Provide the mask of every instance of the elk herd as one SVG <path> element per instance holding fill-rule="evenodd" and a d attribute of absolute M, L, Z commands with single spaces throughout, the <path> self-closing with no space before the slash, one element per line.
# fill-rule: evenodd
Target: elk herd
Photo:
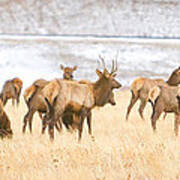
<path fill-rule="evenodd" d="M 103 71 L 96 69 L 96 73 L 98 78 L 94 83 L 88 80 L 79 80 L 81 81 L 74 80 L 73 74 L 77 69 L 77 65 L 72 68 L 60 65 L 60 68 L 63 72 L 63 79 L 59 78 L 49 81 L 42 79 L 37 80 L 24 91 L 23 96 L 28 109 L 27 113 L 24 116 L 23 121 L 22 132 L 25 133 L 28 124 L 29 131 L 32 132 L 32 128 L 33 116 L 36 111 L 38 113 L 42 123 L 42 134 L 44 134 L 47 127 L 50 139 L 54 141 L 54 130 L 61 132 L 63 125 L 70 132 L 76 129 L 78 130 L 78 141 L 81 140 L 84 120 L 87 119 L 88 131 L 93 140 L 91 123 L 92 119 L 92 110 L 96 107 L 102 107 L 109 103 L 115 107 L 116 103 L 113 90 L 121 88 L 123 86 L 115 78 L 118 70 L 117 61 L 112 60 L 112 67 L 110 73 L 106 68 L 104 59 L 100 57 L 101 62 L 103 66 Z M 172 72 L 167 81 L 160 79 L 153 79 L 141 77 L 134 80 L 130 88 L 132 95 L 129 106 L 127 108 L 126 121 L 128 121 L 131 110 L 139 98 L 140 102 L 139 112 L 140 116 L 144 121 L 143 111 L 148 101 L 152 106 L 151 124 L 154 131 L 156 130 L 156 122 L 162 113 L 165 113 L 164 118 L 166 117 L 166 113 L 174 113 L 175 115 L 174 127 L 175 135 L 178 135 L 178 127 L 180 123 L 180 88 L 177 87 L 180 83 L 180 67 Z M 20 95 L 23 84 L 22 80 L 18 78 L 13 78 L 15 79 L 5 81 L 0 96 L 0 136 L 1 138 L 14 136 L 11 127 L 11 122 L 7 114 L 4 109 L 4 107 L 9 99 L 12 99 L 12 105 L 15 106 L 15 101 L 18 106 L 20 99 Z"/>

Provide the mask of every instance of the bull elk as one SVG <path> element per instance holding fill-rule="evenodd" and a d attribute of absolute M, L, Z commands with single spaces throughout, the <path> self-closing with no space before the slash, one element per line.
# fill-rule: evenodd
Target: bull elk
<path fill-rule="evenodd" d="M 4 83 L 2 91 L 0 94 L 0 98 L 2 101 L 4 106 L 5 104 L 6 106 L 7 101 L 10 99 L 12 99 L 12 103 L 14 106 L 15 102 L 15 99 L 18 106 L 19 102 L 19 100 L 21 91 L 23 84 L 22 80 L 16 77 L 17 78 L 14 78 L 10 80 L 8 80 Z"/>
<path fill-rule="evenodd" d="M 54 138 L 54 127 L 59 118 L 61 119 L 67 107 L 71 106 L 70 107 L 75 114 L 77 119 L 76 122 L 79 133 L 79 142 L 81 138 L 81 137 L 83 122 L 84 117 L 87 117 L 87 114 L 96 106 L 102 107 L 103 106 L 107 103 L 108 103 L 111 93 L 114 88 L 120 88 L 121 84 L 116 80 L 115 79 L 117 68 L 118 67 L 114 68 L 114 60 L 111 72 L 109 73 L 107 69 L 105 67 L 102 73 L 99 69 L 96 69 L 96 74 L 98 75 L 99 79 L 94 83 L 90 85 L 73 81 L 67 81 L 59 79 L 55 79 L 55 80 L 50 82 L 42 91 L 43 95 L 52 107 L 55 110 L 47 111 L 52 113 L 49 114 L 49 131 L 50 139 L 53 140 Z M 104 62 L 102 58 L 101 58 L 103 63 Z M 78 113 L 77 110 L 77 106 L 78 108 Z"/>
<path fill-rule="evenodd" d="M 141 77 L 134 80 L 130 88 L 131 90 L 132 95 L 130 103 L 128 107 L 127 113 L 126 115 L 126 119 L 128 122 L 129 115 L 131 110 L 137 101 L 139 98 L 141 102 L 140 104 L 139 111 L 140 117 L 144 120 L 143 112 L 146 105 L 148 101 L 149 101 L 148 96 L 150 89 L 157 85 L 162 85 L 167 84 L 173 86 L 177 86 L 180 82 L 180 68 L 174 70 L 166 82 L 162 79 L 153 79 L 145 78 Z M 165 116 L 164 117 L 165 119 Z"/>

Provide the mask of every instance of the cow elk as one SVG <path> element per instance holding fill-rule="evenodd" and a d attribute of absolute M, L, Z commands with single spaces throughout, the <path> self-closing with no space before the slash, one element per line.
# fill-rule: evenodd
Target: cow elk
<path fill-rule="evenodd" d="M 180 88 L 176 87 L 172 87 L 172 86 L 167 85 L 165 86 L 156 86 L 152 88 L 149 95 L 151 96 L 149 98 L 154 102 L 153 107 L 153 112 L 151 118 L 151 122 L 153 130 L 156 131 L 156 122 L 159 118 L 162 112 L 169 113 L 174 113 L 175 115 L 174 130 L 176 137 L 178 134 L 178 127 L 180 123 Z"/>
<path fill-rule="evenodd" d="M 46 128 L 46 122 L 43 117 L 43 114 L 47 112 L 47 104 L 43 101 L 41 97 L 40 98 L 41 91 L 49 82 L 49 81 L 42 79 L 37 79 L 32 85 L 26 89 L 23 95 L 26 103 L 28 107 L 28 111 L 24 118 L 23 133 L 24 133 L 26 129 L 27 123 L 28 121 L 30 133 L 31 131 L 32 133 L 32 122 L 33 116 L 36 111 L 38 111 L 39 115 L 42 120 L 42 132 L 43 134 Z M 74 68 L 69 67 L 65 67 L 62 65 L 60 65 L 60 68 L 64 71 L 63 76 L 65 80 L 72 80 L 73 76 L 73 72 L 77 69 L 77 66 L 72 67 Z M 57 123 L 55 126 L 58 131 L 61 131 L 61 123 L 59 123 L 59 127 Z M 67 121 L 69 117 L 69 116 L 64 116 L 64 121 Z"/>
<path fill-rule="evenodd" d="M 64 67 L 61 63 L 60 68 L 63 72 L 63 78 L 67 80 L 73 80 L 73 75 L 74 71 L 78 70 L 77 69 L 77 66 L 72 67 L 74 68 L 68 67 Z"/>
<path fill-rule="evenodd" d="M 131 110 L 137 101 L 139 98 L 140 100 L 140 104 L 139 111 L 140 117 L 144 120 L 143 112 L 146 105 L 148 101 L 149 101 L 148 96 L 150 89 L 157 85 L 167 85 L 165 84 L 172 86 L 177 86 L 180 82 L 180 68 L 179 68 L 175 70 L 174 70 L 166 82 L 162 79 L 153 79 L 145 78 L 141 77 L 134 80 L 130 88 L 131 90 L 132 95 L 130 103 L 127 110 L 126 119 L 128 122 L 129 115 Z M 164 119 L 166 115 L 167 114 L 165 114 Z"/>
<path fill-rule="evenodd" d="M 14 106 L 15 102 L 15 99 L 18 106 L 19 102 L 19 100 L 21 91 L 23 84 L 22 80 L 18 78 L 14 78 L 10 80 L 8 80 L 6 81 L 3 86 L 2 92 L 0 94 L 0 98 L 2 101 L 4 106 L 5 104 L 6 106 L 7 101 L 10 99 L 12 99 L 12 103 Z"/>

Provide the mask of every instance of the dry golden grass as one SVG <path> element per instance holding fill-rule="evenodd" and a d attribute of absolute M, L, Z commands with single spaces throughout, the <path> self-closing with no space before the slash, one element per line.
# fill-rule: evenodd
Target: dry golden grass
<path fill-rule="evenodd" d="M 77 144 L 77 133 L 71 134 L 65 130 L 60 134 L 56 133 L 56 137 L 54 143 L 50 143 L 48 134 L 41 135 L 41 123 L 37 114 L 35 114 L 33 125 L 33 132 L 32 136 L 28 131 L 25 135 L 21 134 L 23 117 L 27 109 L 22 99 L 20 106 L 14 109 L 9 101 L 5 109 L 9 116 L 12 123 L 12 127 L 14 132 L 14 137 L 10 140 L 6 139 L 0 142 L 0 179 L 21 180 L 31 179 L 32 180 L 56 179 L 61 180 L 103 180 L 136 179 L 140 180 L 149 179 L 155 180 L 166 179 L 180 179 L 180 137 L 175 137 L 173 131 L 173 115 L 169 115 L 164 122 L 161 117 L 157 124 L 157 133 L 153 134 L 150 123 L 151 108 L 148 104 L 145 111 L 146 122 L 141 121 L 137 111 L 139 101 L 133 109 L 128 122 L 125 121 L 125 115 L 130 99 L 131 94 L 127 90 L 116 93 L 117 106 L 113 106 L 107 105 L 103 108 L 93 110 L 93 133 L 95 137 L 95 142 L 92 142 L 87 132 L 87 126 L 85 121 L 81 144 Z"/>

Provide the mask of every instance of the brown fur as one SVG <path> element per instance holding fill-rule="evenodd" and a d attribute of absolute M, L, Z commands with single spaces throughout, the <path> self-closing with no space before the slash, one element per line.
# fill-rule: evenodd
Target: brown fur
<path fill-rule="evenodd" d="M 176 85 L 180 84 L 180 67 L 176 69 L 172 72 L 172 73 L 170 77 L 168 78 L 167 83 L 172 86 L 178 86 Z"/>
<path fill-rule="evenodd" d="M 32 132 L 32 122 L 33 116 L 36 111 L 38 111 L 40 117 L 43 121 L 42 113 L 46 113 L 47 109 L 46 103 L 43 100 L 40 95 L 41 93 L 42 88 L 50 82 L 43 79 L 37 79 L 32 85 L 26 89 L 23 95 L 26 103 L 28 107 L 28 111 L 24 117 L 23 132 L 24 134 L 26 129 L 27 123 L 28 121 L 29 127 L 30 132 Z"/>
<path fill-rule="evenodd" d="M 62 65 L 60 65 L 60 68 L 63 72 L 63 79 L 69 80 L 73 80 L 73 75 L 74 71 L 78 70 L 77 69 L 77 66 L 72 67 L 74 68 L 69 67 L 65 67 Z"/>
<path fill-rule="evenodd" d="M 180 92 L 178 87 L 174 87 L 166 85 L 167 86 L 156 86 L 158 87 L 154 88 L 154 91 L 159 91 L 156 93 L 157 95 L 155 99 L 155 102 L 153 106 L 153 113 L 151 119 L 152 127 L 155 132 L 156 128 L 156 122 L 159 118 L 162 112 L 170 113 L 174 113 L 175 115 L 175 120 L 174 127 L 175 135 L 178 135 L 178 129 L 180 121 L 180 112 L 179 103 L 177 97 L 180 97 Z"/>
<path fill-rule="evenodd" d="M 46 128 L 46 121 L 42 114 L 47 112 L 47 106 L 45 102 L 46 101 L 43 101 L 39 95 L 41 92 L 42 88 L 43 88 L 50 82 L 43 79 L 38 79 L 29 87 L 25 90 L 24 94 L 24 98 L 29 110 L 28 111 L 24 118 L 23 132 L 25 132 L 25 131 L 27 123 L 28 121 L 29 125 L 30 132 L 32 132 L 32 119 L 35 112 L 38 111 L 39 115 L 42 120 L 42 132 L 43 134 Z M 63 77 L 67 80 L 72 80 L 73 76 L 73 72 L 77 69 L 77 66 L 72 67 L 74 68 L 66 67 L 62 66 L 64 65 L 60 65 L 60 67 L 63 71 L 64 72 Z M 50 97 L 54 98 L 51 94 L 57 89 L 56 84 L 53 84 L 51 88 L 48 93 L 49 97 Z M 61 129 L 62 125 L 59 123 L 60 128 L 56 123 L 56 128 L 59 132 Z M 69 117 L 65 116 L 64 116 L 63 120 L 66 121 Z M 66 127 L 68 127 L 67 125 Z"/>
<path fill-rule="evenodd" d="M 146 78 L 140 77 L 142 78 L 138 78 L 132 83 L 131 88 L 132 96 L 130 104 L 129 104 L 126 116 L 126 120 L 128 120 L 130 112 L 132 108 L 139 98 L 141 102 L 139 109 L 139 113 L 142 119 L 144 120 L 143 113 L 145 107 L 149 99 L 148 100 L 149 94 L 149 90 L 155 86 L 157 85 L 161 85 L 165 84 L 164 80 L 160 79 L 152 79 Z M 166 83 L 167 84 L 173 86 L 177 86 L 180 82 L 180 68 L 178 68 L 174 70 L 168 79 Z M 164 120 L 166 116 L 166 114 L 165 113 Z"/>
<path fill-rule="evenodd" d="M 92 84 L 91 86 L 83 83 L 81 85 L 79 82 L 73 81 L 68 81 L 57 79 L 48 84 L 42 91 L 43 91 L 44 98 L 45 96 L 49 102 L 49 104 L 53 104 L 54 100 L 52 97 L 57 97 L 57 102 L 55 105 L 54 109 L 54 113 L 55 114 L 51 115 L 51 119 L 49 125 L 49 134 L 51 139 L 54 139 L 54 126 L 58 119 L 62 117 L 62 116 L 65 111 L 66 107 L 68 107 L 69 103 L 73 103 L 77 104 L 83 108 L 84 109 L 92 110 L 95 106 L 104 106 L 109 100 L 109 99 L 112 89 L 121 87 L 121 86 L 114 78 L 115 75 L 111 74 L 105 69 L 103 73 L 98 70 L 96 71 L 99 77 L 99 80 Z M 83 124 L 81 120 L 79 120 L 79 124 L 78 128 L 79 132 L 79 140 L 81 139 L 82 127 Z M 55 85 L 53 84 L 57 84 L 56 86 L 58 89 L 52 94 L 49 93 L 49 89 L 50 89 Z M 82 119 L 82 114 L 83 110 L 78 117 Z"/>
<path fill-rule="evenodd" d="M 165 84 L 164 80 L 160 79 L 156 79 L 142 78 L 138 78 L 132 83 L 131 88 L 132 96 L 130 104 L 128 107 L 127 113 L 126 116 L 126 120 L 128 120 L 129 115 L 132 108 L 139 98 L 141 102 L 139 109 L 139 113 L 142 119 L 144 120 L 143 112 L 146 105 L 149 99 L 149 92 L 151 88 L 159 84 Z"/>
<path fill-rule="evenodd" d="M 19 104 L 19 100 L 22 87 L 23 83 L 22 80 L 18 79 L 20 78 L 15 78 L 11 80 L 8 80 L 4 83 L 2 91 L 0 95 L 1 100 L 3 101 L 3 105 L 7 105 L 6 104 L 9 99 L 12 99 L 12 104 L 14 105 L 15 103 L 14 102 L 16 99 L 17 105 Z"/>
<path fill-rule="evenodd" d="M 11 138 L 13 134 L 11 127 L 11 124 L 9 119 L 5 111 L 4 110 L 3 104 L 1 100 L 0 101 L 0 137 L 2 138 L 6 137 Z"/>

